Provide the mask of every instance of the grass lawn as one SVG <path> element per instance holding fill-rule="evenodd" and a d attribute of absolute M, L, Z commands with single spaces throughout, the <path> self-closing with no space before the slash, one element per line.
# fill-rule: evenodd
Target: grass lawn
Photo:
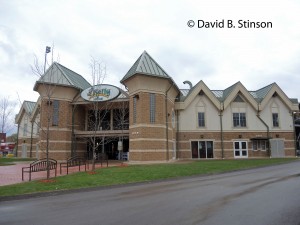
<path fill-rule="evenodd" d="M 33 161 L 36 159 L 28 158 L 20 158 L 10 157 L 12 158 L 8 157 L 1 157 L 0 160 L 0 166 L 12 165 L 16 163 L 13 162 L 29 161 Z"/>
<path fill-rule="evenodd" d="M 50 182 L 35 181 L 12 185 L 9 185 L 0 187 L 0 196 L 9 196 L 32 193 L 62 190 L 76 189 L 89 187 L 106 186 L 121 184 L 150 181 L 164 179 L 188 176 L 197 175 L 212 174 L 257 167 L 285 163 L 293 161 L 298 159 L 293 158 L 287 159 L 258 159 L 236 160 L 207 160 L 171 163 L 147 165 L 132 165 L 121 167 L 113 167 L 97 169 L 93 175 L 91 172 L 81 172 L 55 178 L 51 179 Z"/>

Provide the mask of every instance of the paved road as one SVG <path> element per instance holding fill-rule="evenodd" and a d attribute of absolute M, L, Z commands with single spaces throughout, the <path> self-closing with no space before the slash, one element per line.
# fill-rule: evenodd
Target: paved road
<path fill-rule="evenodd" d="M 0 202 L 0 224 L 85 224 L 120 224 L 124 225 L 165 224 L 211 224 L 216 225 L 220 224 L 263 225 L 300 225 L 300 162 L 294 162 L 289 164 L 203 177 L 197 177 L 146 184 L 131 185 L 120 187 L 82 192 L 18 200 Z"/>

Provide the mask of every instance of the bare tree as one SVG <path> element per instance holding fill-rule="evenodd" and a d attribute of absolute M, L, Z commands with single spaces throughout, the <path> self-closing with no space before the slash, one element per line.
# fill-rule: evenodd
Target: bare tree
<path fill-rule="evenodd" d="M 16 106 L 16 102 L 10 100 L 9 97 L 2 97 L 0 100 L 0 132 L 3 133 L 8 133 L 13 130 L 14 126 L 14 121 L 13 114 Z"/>
<path fill-rule="evenodd" d="M 122 149 L 118 149 L 120 157 L 120 159 L 122 159 L 123 147 L 124 134 L 124 130 L 128 130 L 129 128 L 129 102 L 123 100 L 121 103 L 120 101 L 115 109 L 114 107 L 113 116 L 113 129 L 116 130 L 121 130 L 121 137 L 120 135 L 119 140 L 122 144 L 122 146 L 121 148 Z M 125 95 L 124 97 L 126 97 Z M 119 144 L 118 147 L 119 148 Z"/>
<path fill-rule="evenodd" d="M 41 110 L 47 113 L 43 113 L 43 118 L 40 118 L 40 120 L 46 121 L 46 128 L 43 127 L 39 121 L 32 121 L 38 123 L 40 131 L 40 135 L 46 135 L 46 146 L 41 146 L 41 150 L 45 152 L 47 161 L 47 166 L 49 166 L 49 152 L 50 126 L 51 122 L 53 119 L 53 107 L 51 99 L 54 93 L 56 87 L 55 82 L 58 82 L 57 80 L 55 81 L 54 75 L 55 75 L 57 68 L 52 66 L 47 70 L 48 77 L 45 76 L 46 71 L 46 67 L 49 66 L 47 59 L 47 54 L 51 52 L 51 57 L 50 61 L 52 65 L 53 65 L 54 59 L 53 55 L 54 49 L 54 45 L 52 45 L 52 52 L 50 47 L 46 46 L 45 57 L 45 61 L 43 65 L 39 61 L 35 55 L 34 63 L 31 67 L 33 73 L 39 77 L 38 82 L 42 85 L 43 89 L 43 94 L 41 97 Z M 47 172 L 47 179 L 51 178 L 50 177 L 50 171 L 48 167 Z"/>
<path fill-rule="evenodd" d="M 95 171 L 95 161 L 97 158 L 97 154 L 99 148 L 102 148 L 102 153 L 104 153 L 104 145 L 110 141 L 108 137 L 105 137 L 103 130 L 111 130 L 110 119 L 110 110 L 112 106 L 112 102 L 103 102 L 93 101 L 88 111 L 88 130 L 92 131 L 91 137 L 88 137 L 88 143 L 92 150 L 92 170 Z M 91 73 L 93 85 L 90 90 L 92 96 L 93 95 L 96 87 L 95 86 L 102 84 L 105 79 L 107 75 L 106 70 L 106 66 L 103 62 L 96 60 L 92 57 L 90 63 Z"/>

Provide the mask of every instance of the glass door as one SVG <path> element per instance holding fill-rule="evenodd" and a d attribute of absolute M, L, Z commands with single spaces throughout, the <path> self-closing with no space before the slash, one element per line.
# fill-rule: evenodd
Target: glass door
<path fill-rule="evenodd" d="M 213 141 L 192 141 L 191 144 L 192 158 L 213 158 Z"/>
<path fill-rule="evenodd" d="M 247 158 L 248 156 L 247 142 L 245 141 L 235 141 L 234 144 L 234 157 L 237 158 Z"/>

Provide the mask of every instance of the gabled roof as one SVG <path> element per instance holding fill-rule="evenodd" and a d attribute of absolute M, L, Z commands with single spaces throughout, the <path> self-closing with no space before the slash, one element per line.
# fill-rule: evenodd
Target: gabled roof
<path fill-rule="evenodd" d="M 190 90 L 186 89 L 180 89 L 181 94 L 177 101 L 180 109 L 181 109 L 189 105 L 189 104 L 199 91 L 203 90 L 215 105 L 218 108 L 218 102 L 223 104 L 223 109 L 226 109 L 230 104 L 235 99 L 238 94 L 242 94 L 247 102 L 251 104 L 253 108 L 259 107 L 260 110 L 264 108 L 272 96 L 276 93 L 286 105 L 290 110 L 297 110 L 298 104 L 298 99 L 294 99 L 288 98 L 285 94 L 276 83 L 273 83 L 255 91 L 249 91 L 245 88 L 241 82 L 238 82 L 223 90 L 209 90 L 207 86 L 206 86 L 202 80 L 197 85 L 193 86 Z"/>
<path fill-rule="evenodd" d="M 136 74 L 141 74 L 150 76 L 159 77 L 163 78 L 172 79 L 156 61 L 155 61 L 145 50 L 133 65 L 122 79 L 120 82 L 122 83 L 129 78 Z"/>
<path fill-rule="evenodd" d="M 179 96 L 179 101 L 177 101 L 177 109 L 183 109 L 189 106 L 195 98 L 195 97 L 199 95 L 200 92 L 203 92 L 211 101 L 215 106 L 217 108 L 221 107 L 220 106 L 220 103 L 216 96 L 215 96 L 202 80 L 201 79 L 198 83 L 189 90 L 185 89 L 180 90 L 181 94 L 180 98 Z"/>
<path fill-rule="evenodd" d="M 298 100 L 296 99 L 291 99 L 287 97 L 287 96 L 282 90 L 276 83 L 272 83 L 272 84 L 267 86 L 264 88 L 257 91 L 257 92 L 262 94 L 263 95 L 264 95 L 262 99 L 259 101 L 260 105 L 260 110 L 264 109 L 272 97 L 277 96 L 281 99 L 283 103 L 287 106 L 289 110 L 294 111 L 295 111 L 299 110 L 298 105 Z"/>
<path fill-rule="evenodd" d="M 240 82 L 238 82 L 234 84 L 224 90 L 212 90 L 212 93 L 217 97 L 220 102 L 224 102 L 226 99 L 230 94 L 236 87 Z"/>
<path fill-rule="evenodd" d="M 29 116 L 31 116 L 32 113 L 34 108 L 35 108 L 36 102 L 26 101 L 24 101 L 21 107 L 19 112 L 16 116 L 15 121 L 17 124 L 19 123 L 21 118 L 24 113 L 28 115 Z"/>
<path fill-rule="evenodd" d="M 249 92 L 255 99 L 258 103 L 262 102 L 265 97 L 271 89 L 273 87 L 274 83 L 271 84 L 256 91 L 249 91 Z"/>
<path fill-rule="evenodd" d="M 91 86 L 82 76 L 75 72 L 56 62 L 54 62 L 47 70 L 43 76 L 37 81 L 34 87 L 34 90 L 36 90 L 38 82 L 39 83 L 45 83 L 57 85 L 68 86 L 83 90 Z"/>
<path fill-rule="evenodd" d="M 26 101 L 24 101 L 24 107 L 27 113 L 31 114 L 36 104 L 36 102 Z"/>

